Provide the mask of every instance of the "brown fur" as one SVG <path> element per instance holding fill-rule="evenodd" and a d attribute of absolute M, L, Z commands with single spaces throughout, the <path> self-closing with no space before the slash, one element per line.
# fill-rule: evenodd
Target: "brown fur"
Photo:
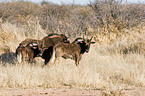
<path fill-rule="evenodd" d="M 34 42 L 32 43 L 36 42 L 34 43 L 39 42 L 40 42 L 40 40 L 30 39 L 26 39 L 20 43 L 16 50 L 17 61 L 18 60 L 20 64 L 21 62 L 24 61 L 32 62 L 33 60 L 37 55 L 39 51 L 38 47 L 36 46 L 32 46 L 31 43 Z M 21 61 L 17 59 L 19 59 L 18 57 L 20 56 L 21 53 L 22 57 L 21 59 L 23 59 Z"/>
<path fill-rule="evenodd" d="M 35 57 L 40 56 L 44 59 L 45 59 L 45 64 L 47 64 L 47 63 L 50 59 L 51 58 L 52 50 L 53 46 L 57 44 L 57 43 L 64 42 L 68 43 L 67 38 L 65 35 L 61 34 L 57 34 L 53 33 L 54 34 L 49 34 L 49 35 L 40 40 L 32 39 L 26 39 L 20 43 L 17 49 L 16 50 L 16 56 L 19 56 L 21 54 L 23 58 L 22 57 L 22 61 L 25 61 L 32 62 Z M 17 59 L 19 59 L 18 57 Z"/>
<path fill-rule="evenodd" d="M 91 42 L 92 37 L 89 41 L 89 39 L 86 40 L 82 38 L 78 38 L 74 40 L 75 41 L 70 44 L 62 43 L 60 43 L 54 46 L 53 50 L 53 54 L 51 59 L 53 63 L 55 63 L 53 62 L 57 59 L 55 58 L 62 57 L 66 59 L 70 58 L 71 59 L 75 60 L 76 67 L 78 65 L 81 58 L 84 53 L 89 51 L 90 44 L 92 44 L 96 42 Z"/>
<path fill-rule="evenodd" d="M 49 61 L 50 59 L 52 54 L 53 46 L 54 46 L 59 43 L 63 42 L 64 43 L 69 43 L 68 39 L 67 41 L 68 38 L 64 35 L 62 34 L 58 35 L 54 34 L 56 35 L 48 36 L 44 37 L 41 41 L 43 42 L 42 46 L 41 51 L 40 53 L 42 58 L 45 59 L 45 66 Z"/>

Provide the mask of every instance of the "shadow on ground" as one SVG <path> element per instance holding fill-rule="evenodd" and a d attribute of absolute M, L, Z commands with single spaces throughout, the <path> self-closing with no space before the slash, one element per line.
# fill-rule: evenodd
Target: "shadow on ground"
<path fill-rule="evenodd" d="M 0 56 L 0 64 L 6 64 L 6 63 L 10 64 L 14 64 L 16 61 L 16 57 L 15 53 L 11 52 L 6 53 L 2 54 Z"/>

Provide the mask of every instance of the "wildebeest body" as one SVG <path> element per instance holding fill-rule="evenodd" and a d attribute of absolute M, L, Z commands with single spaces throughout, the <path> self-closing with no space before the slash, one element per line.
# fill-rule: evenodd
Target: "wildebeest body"
<path fill-rule="evenodd" d="M 42 39 L 41 40 L 41 47 L 40 44 L 38 44 L 39 48 L 39 54 L 38 55 L 42 57 L 44 60 L 45 58 L 45 65 L 48 63 L 51 57 L 53 49 L 53 46 L 61 42 L 65 43 L 69 43 L 70 42 L 66 39 L 68 39 L 65 35 L 61 34 L 51 34 L 47 36 Z"/>
<path fill-rule="evenodd" d="M 37 46 L 35 46 L 35 47 L 30 44 L 33 42 L 38 42 L 38 40 L 32 39 L 25 39 L 25 40 L 21 42 L 16 50 L 16 56 L 19 63 L 21 63 L 23 61 L 27 61 L 31 63 L 32 63 L 34 58 L 36 57 L 39 52 L 39 50 Z"/>
<path fill-rule="evenodd" d="M 54 46 L 53 50 L 53 54 L 51 60 L 51 61 L 53 64 L 58 57 L 62 57 L 66 59 L 70 58 L 71 59 L 75 60 L 76 67 L 78 65 L 81 58 L 84 53 L 89 51 L 90 45 L 91 44 L 95 43 L 96 42 L 91 42 L 92 38 L 90 40 L 88 39 L 86 40 L 82 38 L 78 38 L 74 40 L 75 41 L 70 44 L 62 43 L 60 43 Z"/>
<path fill-rule="evenodd" d="M 62 55 L 63 58 L 67 59 L 67 58 L 73 59 L 74 60 L 75 59 L 74 57 L 75 57 L 76 54 L 80 54 L 81 53 L 80 45 L 73 43 L 73 44 L 64 44 L 64 43 L 62 43 L 56 46 L 55 46 L 56 49 L 55 49 L 56 52 L 59 52 L 55 54 L 59 57 L 59 55 L 61 56 Z M 61 53 L 63 53 L 61 54 Z M 57 48 L 56 47 L 57 47 Z M 73 50 L 72 49 L 73 49 Z M 63 55 L 62 54 L 63 54 Z"/>
<path fill-rule="evenodd" d="M 34 58 L 39 56 L 43 58 L 44 60 L 45 58 L 45 63 L 46 65 L 49 60 L 50 60 L 53 48 L 53 46 L 60 42 L 64 42 L 68 43 L 67 38 L 66 36 L 62 34 L 58 34 L 52 33 L 40 40 L 32 39 L 26 39 L 20 43 L 16 50 L 16 56 L 19 58 L 17 58 L 19 62 L 24 61 L 32 62 Z"/>

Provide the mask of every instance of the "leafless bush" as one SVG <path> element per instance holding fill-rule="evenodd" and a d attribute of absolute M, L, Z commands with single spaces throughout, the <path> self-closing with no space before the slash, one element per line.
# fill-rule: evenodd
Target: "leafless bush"
<path fill-rule="evenodd" d="M 144 13 L 145 8 L 143 4 L 122 4 L 120 0 L 120 2 L 115 0 L 96 0 L 96 2 L 87 6 L 83 6 L 73 5 L 74 6 L 68 5 L 57 5 L 49 3 L 42 3 L 42 5 L 34 4 L 30 2 L 18 2 L 0 3 L 0 18 L 2 18 L 3 22 L 8 21 L 12 23 L 16 23 L 18 25 L 22 24 L 23 25 L 28 25 L 28 27 L 30 27 L 27 21 L 34 17 L 38 17 L 39 22 L 43 29 L 45 29 L 49 31 L 47 32 L 64 33 L 70 36 L 75 37 L 75 36 L 84 34 L 87 35 L 92 35 L 97 33 L 101 28 L 105 28 L 105 32 L 106 30 L 109 32 L 113 32 L 112 29 L 116 32 L 116 29 L 120 30 L 124 28 L 131 28 L 140 24 L 145 20 L 145 11 Z M 109 26 L 114 26 L 112 27 Z"/>
<path fill-rule="evenodd" d="M 110 24 L 112 24 L 116 26 L 119 30 L 125 28 L 130 28 L 136 26 L 142 22 L 144 20 L 145 16 L 145 11 L 144 13 L 145 8 L 144 5 L 140 4 L 122 4 L 122 0 L 116 1 L 118 0 L 96 0 L 96 3 L 91 5 L 89 5 L 93 8 L 97 15 L 96 15 L 99 22 L 98 24 L 101 26 L 109 27 L 107 26 Z"/>
<path fill-rule="evenodd" d="M 96 21 L 95 14 L 91 7 L 87 6 L 83 7 L 74 8 L 73 10 L 71 10 L 72 15 L 71 13 L 68 19 L 67 17 L 67 21 L 65 20 L 69 26 L 66 26 L 70 29 L 67 31 L 71 31 L 69 33 L 73 32 L 72 33 L 76 36 L 76 35 L 80 35 L 84 34 L 85 35 L 89 35 L 87 28 L 90 26 L 95 29 L 97 28 L 96 24 L 97 25 Z"/>
<path fill-rule="evenodd" d="M 69 12 L 70 8 L 70 6 L 62 5 L 58 6 L 60 5 L 56 5 L 47 3 L 45 4 L 43 4 L 42 7 L 43 7 L 41 13 L 40 17 L 39 15 L 40 21 L 40 23 L 42 26 L 44 28 L 51 31 L 52 32 L 58 32 L 58 29 L 60 29 L 61 24 L 60 22 L 64 20 L 67 16 L 68 15 L 67 13 Z"/>
<path fill-rule="evenodd" d="M 4 21 L 8 21 L 12 23 L 24 23 L 26 22 L 26 18 L 27 20 L 31 15 L 36 16 L 41 13 L 40 12 L 41 7 L 39 5 L 31 3 L 32 2 L 11 2 L 9 3 L 1 3 L 0 6 L 1 4 L 0 9 L 0 16 Z"/>

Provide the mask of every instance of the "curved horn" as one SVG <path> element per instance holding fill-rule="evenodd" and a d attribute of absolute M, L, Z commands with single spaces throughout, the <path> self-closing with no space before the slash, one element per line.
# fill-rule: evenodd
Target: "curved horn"
<path fill-rule="evenodd" d="M 43 39 L 42 47 L 44 47 L 44 41 Z"/>
<path fill-rule="evenodd" d="M 85 39 L 83 34 L 83 38 L 84 42 L 86 39 Z"/>
<path fill-rule="evenodd" d="M 90 40 L 91 41 L 93 37 L 93 35 Z"/>
<path fill-rule="evenodd" d="M 39 44 L 38 39 L 37 41 L 38 46 Z"/>

